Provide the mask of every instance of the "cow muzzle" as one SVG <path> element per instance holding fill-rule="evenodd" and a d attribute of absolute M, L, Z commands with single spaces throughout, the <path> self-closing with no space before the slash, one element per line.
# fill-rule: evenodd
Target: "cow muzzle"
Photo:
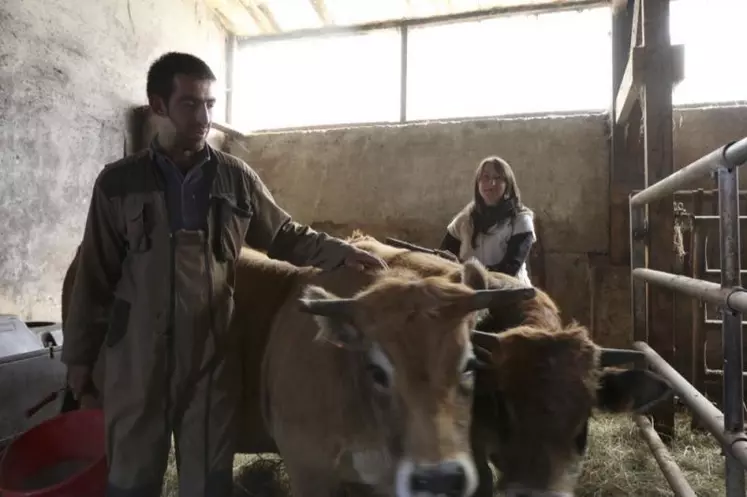
<path fill-rule="evenodd" d="M 470 497 L 477 488 L 477 477 L 474 464 L 464 458 L 457 458 L 433 463 L 415 464 L 411 461 L 403 461 L 400 465 L 397 476 L 397 497 Z"/>

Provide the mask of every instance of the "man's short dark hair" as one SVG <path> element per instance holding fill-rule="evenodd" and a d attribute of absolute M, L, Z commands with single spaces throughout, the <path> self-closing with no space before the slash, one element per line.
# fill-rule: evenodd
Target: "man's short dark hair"
<path fill-rule="evenodd" d="M 188 75 L 200 79 L 215 81 L 216 77 L 208 65 L 201 59 L 191 54 L 179 52 L 168 52 L 160 57 L 150 66 L 147 77 L 147 86 L 146 90 L 149 97 L 153 95 L 162 97 L 164 101 L 168 101 L 174 90 L 174 77 L 178 74 Z"/>

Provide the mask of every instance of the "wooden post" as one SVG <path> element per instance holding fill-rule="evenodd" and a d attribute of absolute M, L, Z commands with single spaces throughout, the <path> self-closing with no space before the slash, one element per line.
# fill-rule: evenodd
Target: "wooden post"
<path fill-rule="evenodd" d="M 637 98 L 627 119 L 619 123 L 617 117 L 618 112 L 617 103 L 622 81 L 633 47 L 639 44 L 638 23 L 635 4 L 637 0 L 619 0 L 612 3 L 612 61 L 613 81 L 611 125 L 610 190 L 610 263 L 614 265 L 628 266 L 630 259 L 629 232 L 629 215 L 628 200 L 630 191 L 643 188 L 644 182 L 644 172 L 641 166 L 643 155 L 640 137 L 641 109 Z"/>
<path fill-rule="evenodd" d="M 670 0 L 642 0 L 642 26 L 645 61 L 643 76 L 642 100 L 644 127 L 645 169 L 645 187 L 661 180 L 674 172 L 672 120 L 672 92 L 674 77 L 669 29 Z M 647 256 L 647 267 L 673 273 L 673 233 L 674 227 L 673 194 L 649 204 L 648 228 L 649 244 Z M 670 364 L 674 364 L 674 292 L 649 284 L 648 336 L 650 346 Z M 660 403 L 653 411 L 655 427 L 666 443 L 672 442 L 674 435 L 674 401 Z"/>

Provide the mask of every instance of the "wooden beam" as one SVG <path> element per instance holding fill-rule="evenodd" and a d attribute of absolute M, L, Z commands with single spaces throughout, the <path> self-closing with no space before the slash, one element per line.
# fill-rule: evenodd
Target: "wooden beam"
<path fill-rule="evenodd" d="M 610 179 L 609 244 L 610 264 L 618 266 L 626 266 L 630 265 L 629 214 L 628 198 L 631 190 L 642 188 L 644 184 L 643 157 L 643 146 L 640 133 L 641 121 L 641 111 L 639 101 L 634 99 L 626 125 L 621 125 L 615 117 L 618 112 L 617 96 L 620 90 L 627 62 L 630 57 L 631 47 L 639 44 L 637 31 L 632 20 L 639 19 L 640 4 L 636 7 L 637 0 L 615 0 L 612 7 L 612 57 L 611 120 Z"/>
<path fill-rule="evenodd" d="M 613 265 L 628 265 L 630 260 L 628 196 L 631 190 L 642 189 L 645 179 L 642 165 L 644 158 L 643 143 L 640 136 L 642 111 L 640 94 L 643 84 L 643 78 L 649 64 L 658 64 L 656 60 L 650 63 L 647 47 L 642 44 L 642 31 L 633 19 L 640 19 L 640 0 L 615 0 L 613 7 L 612 43 L 613 47 L 613 95 L 611 135 L 610 206 L 610 260 Z M 684 78 L 684 46 L 671 46 L 671 80 L 674 85 Z"/>
<path fill-rule="evenodd" d="M 263 34 L 276 34 L 282 31 L 279 25 L 275 19 L 272 13 L 265 3 L 258 0 L 240 0 L 249 13 Z"/>
<path fill-rule="evenodd" d="M 246 138 L 247 135 L 228 124 L 223 122 L 213 121 L 211 127 L 233 138 Z"/>
<path fill-rule="evenodd" d="M 326 5 L 325 0 L 309 0 L 310 4 L 317 14 L 320 20 L 324 26 L 329 26 L 335 23 L 330 15 Z"/>
<path fill-rule="evenodd" d="M 670 76 L 674 87 L 685 79 L 685 45 L 681 44 L 676 45 L 672 45 L 670 59 L 671 67 Z"/>
<path fill-rule="evenodd" d="M 642 20 L 641 16 L 642 0 L 635 0 L 633 5 L 631 34 L 630 39 L 630 52 L 632 52 L 634 48 L 641 45 L 642 41 L 642 31 L 640 27 Z"/>
<path fill-rule="evenodd" d="M 646 59 L 642 92 L 644 131 L 645 167 L 645 187 L 649 186 L 674 173 L 673 135 L 672 128 L 672 51 L 670 41 L 669 24 L 670 0 L 643 0 L 643 43 L 646 48 Z M 648 235 L 647 266 L 661 271 L 674 272 L 673 244 L 674 226 L 673 195 L 669 195 L 648 205 Z M 647 321 L 648 344 L 670 364 L 674 364 L 675 329 L 674 300 L 673 292 L 654 285 L 648 285 L 649 301 Z M 674 439 L 674 406 L 673 399 L 660 404 L 653 410 L 655 427 L 666 443 Z"/>
<path fill-rule="evenodd" d="M 219 19 L 220 23 L 230 32 L 239 37 L 245 37 L 257 35 L 259 28 L 255 20 L 248 11 L 245 5 L 241 3 L 241 0 L 206 0 L 207 5 L 216 15 Z"/>
<path fill-rule="evenodd" d="M 642 80 L 645 61 L 645 52 L 643 47 L 635 47 L 630 53 L 616 98 L 615 105 L 615 114 L 614 118 L 617 125 L 622 125 L 626 124 L 631 111 L 639 96 L 640 87 Z"/>
<path fill-rule="evenodd" d="M 648 64 L 657 62 L 656 58 L 650 57 L 648 47 L 642 46 L 632 48 L 625 70 L 619 90 L 616 97 L 615 108 L 615 119 L 617 124 L 625 124 L 627 120 L 634 103 L 639 98 L 642 80 Z M 675 86 L 684 79 L 684 45 L 672 45 L 670 49 L 670 64 L 667 76 Z"/>
<path fill-rule="evenodd" d="M 634 58 L 635 49 L 641 45 L 641 34 L 639 28 L 641 20 L 641 0 L 632 0 L 627 3 L 626 8 L 632 8 L 630 14 L 628 43 L 629 47 L 624 70 L 622 75 L 622 79 L 616 89 L 614 105 L 614 118 L 616 123 L 621 123 L 625 120 L 620 120 L 617 116 L 629 114 L 631 107 L 635 100 L 630 100 L 631 96 L 637 96 L 637 88 L 633 91 L 634 77 L 639 77 L 639 72 L 634 69 L 640 69 L 633 64 L 639 59 Z M 622 100 L 620 100 L 621 91 L 624 96 Z M 622 104 L 625 109 L 620 109 Z M 620 8 L 621 4 L 615 7 Z"/>

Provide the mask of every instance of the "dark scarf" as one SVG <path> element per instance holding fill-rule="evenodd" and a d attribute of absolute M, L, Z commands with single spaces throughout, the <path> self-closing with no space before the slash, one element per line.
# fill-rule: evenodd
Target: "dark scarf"
<path fill-rule="evenodd" d="M 471 244 L 472 248 L 476 249 L 476 241 L 479 234 L 486 234 L 489 229 L 505 219 L 514 217 L 517 210 L 517 203 L 516 198 L 502 199 L 499 203 L 494 206 L 488 206 L 478 197 L 473 208 L 470 213 L 473 229 Z"/>

